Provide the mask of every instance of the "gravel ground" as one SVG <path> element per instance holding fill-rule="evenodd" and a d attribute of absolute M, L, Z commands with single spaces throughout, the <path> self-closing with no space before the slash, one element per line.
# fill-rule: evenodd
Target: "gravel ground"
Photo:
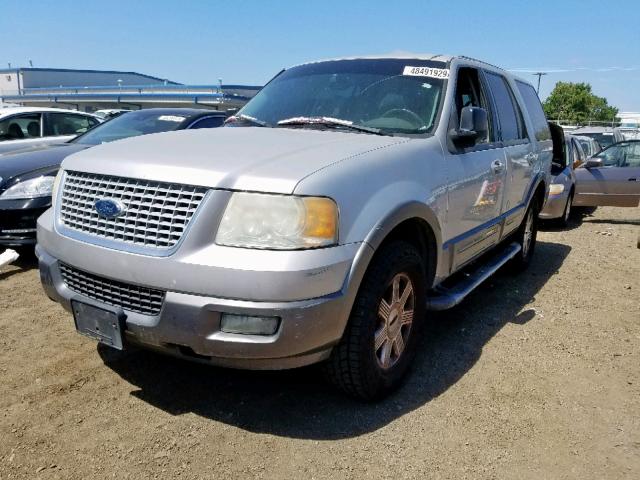
<path fill-rule="evenodd" d="M 518 277 L 500 272 L 454 310 L 432 316 L 413 370 L 400 392 L 377 404 L 361 404 L 340 395 L 327 386 L 315 367 L 285 372 L 242 372 L 197 365 L 143 351 L 114 352 L 74 333 L 71 316 L 43 295 L 33 259 L 4 269 L 0 276 L 0 478 L 196 478 L 310 478 L 411 478 L 640 479 L 640 250 L 635 247 L 640 229 L 639 209 L 600 208 L 563 231 L 551 229 L 541 232 L 532 268 Z"/>

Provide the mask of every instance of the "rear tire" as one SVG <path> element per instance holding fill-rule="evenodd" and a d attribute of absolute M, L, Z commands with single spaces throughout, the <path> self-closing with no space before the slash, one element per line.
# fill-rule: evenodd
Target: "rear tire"
<path fill-rule="evenodd" d="M 540 202 L 539 198 L 536 197 L 532 199 L 523 219 L 522 223 L 516 232 L 515 241 L 519 244 L 521 248 L 517 255 L 511 261 L 511 267 L 516 272 L 525 270 L 529 265 L 535 249 L 539 222 Z"/>
<path fill-rule="evenodd" d="M 324 366 L 328 378 L 338 388 L 350 395 L 368 401 L 384 396 L 398 385 L 406 373 L 415 354 L 420 329 L 425 313 L 426 285 L 423 260 L 416 247 L 404 241 L 396 241 L 386 245 L 376 254 L 364 277 L 356 298 L 346 329 L 340 342 L 333 350 L 331 356 Z"/>

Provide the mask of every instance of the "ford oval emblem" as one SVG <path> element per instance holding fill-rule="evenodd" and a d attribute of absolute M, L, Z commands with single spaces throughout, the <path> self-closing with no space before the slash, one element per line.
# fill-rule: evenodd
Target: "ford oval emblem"
<path fill-rule="evenodd" d="M 114 199 L 107 198 L 96 200 L 94 204 L 94 208 L 98 214 L 102 217 L 107 218 L 113 218 L 117 217 L 121 215 L 125 212 L 126 208 L 124 204 L 120 201 Z"/>

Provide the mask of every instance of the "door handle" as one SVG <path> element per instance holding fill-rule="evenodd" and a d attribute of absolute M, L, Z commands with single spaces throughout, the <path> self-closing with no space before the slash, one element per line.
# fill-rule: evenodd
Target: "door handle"
<path fill-rule="evenodd" d="M 638 178 L 629 178 L 628 181 L 636 182 L 640 181 L 640 179 Z"/>
<path fill-rule="evenodd" d="M 492 170 L 494 174 L 498 174 L 502 172 L 504 168 L 504 165 L 500 160 L 496 160 L 492 162 L 491 167 Z"/>

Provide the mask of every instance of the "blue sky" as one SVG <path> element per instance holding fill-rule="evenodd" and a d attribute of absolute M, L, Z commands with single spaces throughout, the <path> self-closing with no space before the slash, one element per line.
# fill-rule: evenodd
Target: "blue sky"
<path fill-rule="evenodd" d="M 637 0 L 442 1 L 416 0 L 378 1 L 374 0 L 270 1 L 141 0 L 79 1 L 60 0 L 24 2 L 0 1 L 0 65 L 27 66 L 30 58 L 35 66 L 48 67 L 132 70 L 185 83 L 216 83 L 219 77 L 226 83 L 262 84 L 283 67 L 313 59 L 403 51 L 466 54 L 509 69 L 556 71 L 542 78 L 541 96 L 545 98 L 557 80 L 591 82 L 594 92 L 624 111 L 640 111 L 640 5 Z M 528 71 L 520 76 L 536 81 Z"/>

